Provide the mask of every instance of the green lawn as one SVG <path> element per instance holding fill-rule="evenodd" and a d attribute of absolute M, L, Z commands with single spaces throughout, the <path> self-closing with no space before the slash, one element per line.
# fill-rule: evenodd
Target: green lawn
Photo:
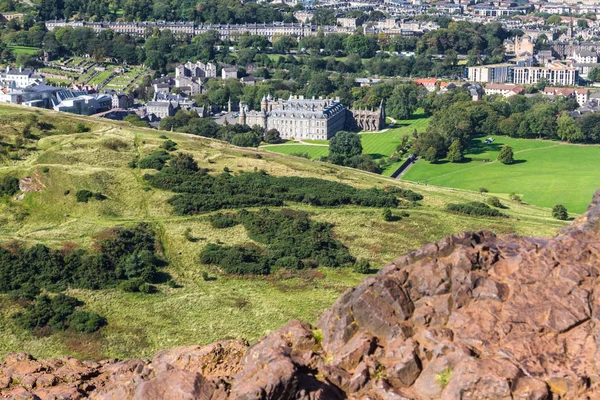
<path fill-rule="evenodd" d="M 41 49 L 37 47 L 21 46 L 8 46 L 8 49 L 16 55 L 20 54 L 24 54 L 33 55 L 40 51 Z"/>
<path fill-rule="evenodd" d="M 103 71 L 99 73 L 93 78 L 88 82 L 88 84 L 93 85 L 101 84 L 102 82 L 110 76 L 112 72 L 110 71 Z"/>
<path fill-rule="evenodd" d="M 589 146 L 571 145 L 541 140 L 517 139 L 505 137 L 495 137 L 494 143 L 488 144 L 483 143 L 485 138 L 478 138 L 473 140 L 465 156 L 472 160 L 464 163 L 450 163 L 443 160 L 435 165 L 420 159 L 405 175 L 403 179 L 435 185 L 472 190 L 485 187 L 492 193 L 504 195 L 514 192 L 522 196 L 523 201 L 540 206 L 551 207 L 556 204 L 564 204 L 570 212 L 581 213 L 585 210 L 595 190 L 600 187 L 600 146 Z M 496 161 L 498 153 L 502 145 L 509 145 L 514 148 L 516 164 L 504 165 Z M 485 158 L 492 162 L 484 162 Z"/>

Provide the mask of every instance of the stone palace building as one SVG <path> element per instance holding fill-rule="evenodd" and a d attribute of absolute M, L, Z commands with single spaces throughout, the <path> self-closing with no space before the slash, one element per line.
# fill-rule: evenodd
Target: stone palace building
<path fill-rule="evenodd" d="M 262 99 L 260 111 L 250 111 L 246 105 L 240 103 L 238 122 L 243 125 L 253 126 L 257 125 L 266 130 L 275 129 L 280 133 L 281 138 L 289 140 L 326 140 L 334 136 L 337 132 L 346 128 L 373 131 L 381 130 L 385 124 L 385 109 L 383 104 L 376 110 L 366 110 L 358 109 L 348 110 L 344 105 L 340 103 L 339 98 L 333 99 L 306 99 L 301 96 L 297 97 L 293 96 L 286 100 L 272 99 L 270 95 Z"/>

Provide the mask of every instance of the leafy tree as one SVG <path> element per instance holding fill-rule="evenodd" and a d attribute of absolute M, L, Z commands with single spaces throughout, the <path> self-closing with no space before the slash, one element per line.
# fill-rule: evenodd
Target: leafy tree
<path fill-rule="evenodd" d="M 574 143 L 575 142 L 583 142 L 585 139 L 585 137 L 579 126 L 578 127 L 574 120 L 571 116 L 567 114 L 563 114 L 558 118 L 557 122 L 558 126 L 557 133 L 558 137 L 562 140 Z"/>
<path fill-rule="evenodd" d="M 312 24 L 321 26 L 332 25 L 336 25 L 336 19 L 335 10 L 328 8 L 319 8 L 314 11 L 312 20 Z"/>
<path fill-rule="evenodd" d="M 419 101 L 417 87 L 413 84 L 396 85 L 386 103 L 386 113 L 392 117 L 398 119 L 409 119 L 417 109 Z"/>
<path fill-rule="evenodd" d="M 587 20 L 583 19 L 579 19 L 577 22 L 577 26 L 581 28 L 587 29 L 588 27 L 588 25 Z"/>
<path fill-rule="evenodd" d="M 458 162 L 462 162 L 464 158 L 463 155 L 463 151 L 462 146 L 459 140 L 454 140 L 451 145 L 446 156 L 447 159 L 451 162 L 457 163 Z"/>
<path fill-rule="evenodd" d="M 552 214 L 553 218 L 560 220 L 567 220 L 568 218 L 568 212 L 566 208 L 562 205 L 558 204 L 560 205 L 555 205 L 552 210 Z"/>
<path fill-rule="evenodd" d="M 593 82 L 600 82 L 600 67 L 593 67 L 588 74 L 587 79 Z"/>
<path fill-rule="evenodd" d="M 358 55 L 363 58 L 367 58 L 372 57 L 375 55 L 378 46 L 376 37 L 369 35 L 355 34 L 349 36 L 346 40 L 345 49 L 348 54 L 354 54 Z"/>
<path fill-rule="evenodd" d="M 275 129 L 270 129 L 265 132 L 264 137 L 264 141 L 267 143 L 272 144 L 276 144 L 281 142 L 282 140 L 280 136 L 280 132 Z"/>
<path fill-rule="evenodd" d="M 551 25 L 559 25 L 562 23 L 562 19 L 560 15 L 553 14 L 546 19 L 546 22 Z"/>
<path fill-rule="evenodd" d="M 245 133 L 241 133 L 237 134 L 232 138 L 231 143 L 236 146 L 245 147 L 259 147 L 261 139 L 257 133 L 253 132 L 247 132 Z"/>
<path fill-rule="evenodd" d="M 512 164 L 514 161 L 514 155 L 512 147 L 508 146 L 504 146 L 500 151 L 498 157 L 498 161 L 499 161 L 504 164 Z"/>
<path fill-rule="evenodd" d="M 361 140 L 358 134 L 352 132 L 340 131 L 330 140 L 329 147 L 329 157 L 331 161 L 336 164 L 342 164 L 349 158 L 362 154 L 362 149 L 363 151 Z"/>
<path fill-rule="evenodd" d="M 435 147 L 429 147 L 422 156 L 423 158 L 431 163 L 435 163 L 439 160 L 438 151 Z"/>
<path fill-rule="evenodd" d="M 195 172 L 199 170 L 198 166 L 192 155 L 184 153 L 178 153 L 175 157 L 171 158 L 169 163 L 169 167 L 174 169 L 178 171 L 190 171 Z"/>

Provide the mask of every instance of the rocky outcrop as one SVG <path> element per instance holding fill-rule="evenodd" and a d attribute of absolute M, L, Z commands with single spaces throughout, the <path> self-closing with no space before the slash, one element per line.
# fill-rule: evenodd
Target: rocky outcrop
<path fill-rule="evenodd" d="M 552 239 L 532 238 L 483 232 L 454 235 L 403 256 L 340 297 L 314 326 L 294 320 L 251 346 L 242 341 L 225 341 L 202 347 L 190 346 L 160 352 L 151 360 L 83 362 L 70 358 L 39 360 L 24 354 L 10 354 L 0 366 L 0 394 L 6 398 L 75 399 L 298 399 L 307 400 L 328 399 L 600 399 L 600 280 L 600 191 L 595 196 L 588 212 Z"/>

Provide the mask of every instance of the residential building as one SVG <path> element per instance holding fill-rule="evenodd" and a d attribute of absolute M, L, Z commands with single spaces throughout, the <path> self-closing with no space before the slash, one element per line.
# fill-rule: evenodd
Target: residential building
<path fill-rule="evenodd" d="M 526 84 L 537 84 L 541 79 L 545 79 L 549 83 L 553 85 L 573 86 L 576 84 L 578 77 L 578 73 L 576 68 L 566 66 L 558 62 L 548 63 L 548 66 L 528 67 L 513 67 L 513 83 L 521 85 Z"/>
<path fill-rule="evenodd" d="M 257 125 L 266 130 L 276 129 L 283 139 L 293 139 L 297 140 L 308 139 L 319 139 L 324 140 L 332 137 L 345 126 L 347 109 L 336 99 L 305 99 L 301 97 L 292 97 L 287 100 L 273 100 L 270 96 L 262 99 L 260 111 L 250 111 L 244 104 L 240 104 L 239 123 L 251 126 Z"/>
<path fill-rule="evenodd" d="M 429 92 L 433 92 L 437 89 L 437 85 L 438 79 L 434 78 L 420 78 L 422 79 L 418 79 L 415 81 L 417 85 L 421 85 L 425 87 Z"/>
<path fill-rule="evenodd" d="M 205 64 L 199 61 L 195 63 L 189 62 L 181 64 L 176 67 L 176 73 L 175 77 L 178 78 L 188 77 L 189 78 L 217 78 L 217 68 L 216 64 L 210 62 Z"/>
<path fill-rule="evenodd" d="M 0 72 L 0 87 L 15 88 L 26 88 L 33 85 L 45 84 L 45 79 L 43 75 L 37 74 L 31 69 L 22 67 L 14 68 L 7 66 L 3 72 Z"/>
<path fill-rule="evenodd" d="M 589 101 L 589 90 L 584 88 L 568 88 L 550 87 L 546 87 L 543 92 L 545 95 L 552 96 L 563 96 L 569 98 L 575 98 L 580 106 L 582 106 Z"/>
<path fill-rule="evenodd" d="M 598 55 L 596 51 L 587 50 L 581 49 L 575 49 L 573 52 L 572 58 L 576 63 L 583 64 L 587 64 L 598 63 Z"/>
<path fill-rule="evenodd" d="M 161 119 L 166 117 L 173 116 L 179 108 L 179 104 L 177 102 L 169 101 L 149 101 L 146 106 L 146 111 L 147 115 L 153 115 L 157 118 Z"/>
<path fill-rule="evenodd" d="M 502 64 L 494 64 L 478 66 L 468 67 L 468 79 L 470 82 L 489 83 L 505 83 L 511 81 L 511 70 L 514 66 L 511 64 L 506 63 Z"/>
<path fill-rule="evenodd" d="M 221 71 L 222 73 L 222 79 L 238 79 L 238 68 L 236 67 L 223 67 Z"/>
<path fill-rule="evenodd" d="M 520 86 L 512 84 L 504 84 L 490 83 L 485 85 L 484 90 L 486 95 L 498 94 L 504 97 L 509 97 L 513 95 L 522 94 L 525 92 L 524 88 Z"/>
<path fill-rule="evenodd" d="M 349 28 L 353 28 L 353 29 L 357 27 L 357 22 L 356 24 L 357 19 L 355 18 L 345 18 L 339 17 L 341 18 L 337 18 L 337 24 L 344 27 Z"/>

